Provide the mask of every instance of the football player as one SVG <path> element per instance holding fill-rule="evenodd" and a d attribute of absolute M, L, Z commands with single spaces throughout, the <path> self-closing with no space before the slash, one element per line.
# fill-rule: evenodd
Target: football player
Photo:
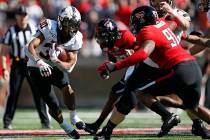
<path fill-rule="evenodd" d="M 102 50 L 106 52 L 110 61 L 115 62 L 116 62 L 129 56 L 134 52 L 140 48 L 137 44 L 136 46 L 136 40 L 134 36 L 130 31 L 124 30 L 118 30 L 116 23 L 113 20 L 109 19 L 103 19 L 97 24 L 96 31 L 96 37 L 97 41 L 100 45 Z M 100 126 L 106 118 L 113 108 L 114 105 L 117 100 L 123 94 L 125 87 L 125 82 L 131 74 L 133 71 L 135 66 L 132 66 L 127 69 L 126 73 L 118 83 L 113 86 L 111 92 L 110 92 L 108 100 L 105 105 L 100 116 L 99 117 L 94 123 L 90 124 L 91 123 L 86 123 L 86 131 L 87 131 L 92 134 L 96 133 Z M 151 77 L 156 78 L 157 76 L 165 74 L 165 72 L 160 71 L 159 72 L 157 68 L 155 68 L 156 65 L 149 59 L 144 62 L 141 64 L 142 70 L 141 74 L 142 81 L 142 85 L 146 84 L 145 81 L 147 81 L 149 76 L 150 79 Z M 128 106 L 125 108 L 126 112 L 128 112 L 134 107 L 136 103 L 135 99 L 135 95 L 131 94 L 133 102 Z M 164 118 L 169 114 L 170 114 L 164 107 L 158 104 L 158 108 L 162 108 L 160 109 L 167 113 L 165 113 L 159 114 Z M 101 73 L 102 78 L 106 78 L 107 74 L 105 73 Z M 152 69 L 149 65 L 153 65 Z M 155 111 L 159 109 L 154 109 L 154 111 Z M 155 108 L 157 107 L 152 107 Z"/>
<path fill-rule="evenodd" d="M 115 22 L 111 19 L 107 18 L 102 20 L 97 24 L 96 31 L 96 39 L 100 46 L 103 51 L 107 53 L 108 59 L 113 62 L 116 62 L 125 58 L 129 56 L 136 50 L 140 47 L 136 45 L 136 39 L 132 33 L 130 31 L 126 30 L 119 30 Z M 89 133 L 94 134 L 96 133 L 100 126 L 112 110 L 115 103 L 123 93 L 124 92 L 125 84 L 126 79 L 127 79 L 134 69 L 134 66 L 132 66 L 127 69 L 126 73 L 119 82 L 117 82 L 111 89 L 111 93 L 110 91 L 109 97 L 99 117 L 94 123 L 90 124 L 91 123 L 86 123 L 86 129 Z M 108 78 L 106 73 L 102 73 L 101 75 L 104 79 Z M 132 109 L 134 107 L 136 103 L 134 99 L 134 102 L 130 105 Z M 148 73 L 147 65 L 144 66 L 147 68 L 145 68 Z M 147 77 L 145 75 L 141 78 L 144 79 L 143 77 Z M 145 73 L 147 72 L 143 72 L 141 73 Z"/>
<path fill-rule="evenodd" d="M 166 1 L 170 4 L 164 3 L 166 2 L 161 3 L 161 6 L 168 10 L 159 10 L 159 15 L 160 13 L 161 17 L 167 18 L 167 20 L 171 20 L 172 18 L 177 21 L 180 26 L 177 26 L 180 28 L 176 29 L 176 34 L 181 34 L 182 30 L 180 29 L 185 29 L 189 27 L 189 21 L 190 19 L 187 13 L 183 11 L 176 9 L 174 12 L 173 10 L 170 6 L 172 3 L 172 1 Z M 116 100 L 117 98 L 112 98 L 113 94 L 110 94 L 109 100 L 107 102 L 100 116 L 97 121 L 91 124 L 86 125 L 89 130 L 92 130 L 92 133 L 96 132 L 99 127 L 107 116 L 110 111 L 111 111 L 113 104 Z M 111 40 L 113 41 L 110 41 L 114 43 L 113 38 L 117 39 L 116 33 L 111 33 L 114 31 L 116 32 L 116 30 L 113 30 L 110 29 L 104 25 L 105 21 L 104 21 L 99 24 L 101 31 L 102 32 L 98 32 L 100 30 L 97 30 L 98 38 L 97 39 L 100 45 L 103 46 L 102 49 L 105 50 L 107 49 L 106 45 L 101 45 L 103 44 L 99 42 L 105 41 L 107 42 L 106 44 L 110 42 L 108 41 Z M 153 75 L 160 75 L 155 68 L 153 69 L 148 66 L 149 65 L 156 66 L 153 62 L 148 59 L 144 62 L 148 64 L 148 65 L 145 64 L 141 67 L 145 67 L 145 71 L 142 71 L 143 74 L 142 79 L 149 73 Z M 107 53 L 108 51 L 110 55 L 110 52 L 114 52 L 115 56 L 123 52 L 122 50 L 128 46 L 124 45 L 121 45 L 125 47 L 118 46 L 119 42 L 113 47 L 113 43 L 110 43 L 111 45 L 109 45 L 108 49 Z M 125 86 L 124 79 L 114 86 L 113 87 L 111 93 L 116 93 L 112 91 L 121 91 L 119 92 L 123 94 L 124 84 Z M 163 99 L 163 103 L 165 100 L 165 104 L 168 104 L 169 106 L 178 107 L 182 107 L 181 103 L 175 101 L 168 97 L 166 99 L 166 96 L 164 101 Z M 161 9 L 159 5 L 161 1 L 151 1 L 151 2 L 157 9 Z M 120 42 L 124 43 L 123 38 L 119 38 Z M 127 73 L 131 73 L 131 68 L 129 68 Z M 117 94 L 118 96 L 116 97 L 118 97 L 122 94 Z M 111 49 L 112 47 L 115 48 L 116 49 Z M 159 109 L 153 109 L 156 111 Z M 185 18 L 183 20 L 183 17 L 187 17 Z M 179 14 L 176 14 L 177 11 Z M 167 13 L 171 13 L 172 14 L 167 14 Z M 125 76 L 128 77 L 128 74 Z M 143 80 L 144 81 L 148 79 Z M 115 35 L 114 37 L 112 36 Z M 114 57 L 109 57 L 112 58 Z"/>
<path fill-rule="evenodd" d="M 27 65 L 28 67 L 29 73 L 35 87 L 49 107 L 49 111 L 50 115 L 54 118 L 69 136 L 75 139 L 79 139 L 80 136 L 78 132 L 63 118 L 61 109 L 60 109 L 58 101 L 55 96 L 56 95 L 50 93 L 52 84 L 62 90 L 63 95 L 63 99 L 65 104 L 70 111 L 71 123 L 79 129 L 83 129 L 85 124 L 83 122 L 77 115 L 75 109 L 75 93 L 70 84 L 69 77 L 69 72 L 71 72 L 75 65 L 77 61 L 77 55 L 78 51 L 82 46 L 82 34 L 78 31 L 80 26 L 81 18 L 79 11 L 75 7 L 71 6 L 67 6 L 60 11 L 58 15 L 57 21 L 52 20 L 48 19 L 44 19 L 40 22 L 37 33 L 34 37 L 30 42 L 26 51 L 29 58 Z M 57 57 L 58 55 L 55 48 L 58 44 L 68 51 L 68 55 L 70 59 L 66 62 L 60 61 Z"/>
<path fill-rule="evenodd" d="M 151 4 L 156 10 L 160 18 L 165 19 L 166 22 L 170 23 L 170 27 L 176 35 L 179 41 L 181 41 L 182 36 L 183 36 L 188 33 L 184 32 L 190 27 L 190 17 L 188 13 L 180 9 L 177 9 L 173 4 L 172 0 L 150 0 Z M 210 133 L 208 131 L 204 126 L 199 118 L 194 115 L 190 114 L 192 113 L 187 112 L 188 116 L 190 117 L 193 122 L 192 129 L 192 133 L 203 137 L 210 137 Z M 178 106 L 182 104 L 182 102 L 177 96 L 173 95 L 168 95 L 170 96 L 159 96 L 158 98 L 160 102 L 166 105 L 174 107 Z M 194 55 L 204 49 L 204 47 L 199 44 L 200 45 L 195 45 L 191 48 L 189 50 L 190 53 Z M 194 43 L 193 40 L 194 37 L 191 34 L 187 41 Z"/>
<path fill-rule="evenodd" d="M 139 50 L 129 57 L 125 59 L 114 64 L 111 62 L 107 62 L 100 66 L 99 69 L 100 73 L 109 72 L 123 68 L 140 62 L 144 60 L 148 57 L 148 53 L 151 54 L 150 56 L 153 60 L 159 64 L 160 68 L 170 70 L 174 69 L 165 77 L 163 81 L 153 81 L 150 86 L 141 87 L 140 91 L 144 89 L 143 93 L 139 94 L 141 98 L 144 102 L 148 100 L 148 103 L 152 103 L 155 98 L 149 98 L 154 95 L 147 94 L 151 92 L 158 93 L 160 94 L 153 94 L 156 96 L 165 93 L 173 92 L 178 94 L 183 101 L 186 108 L 207 122 L 209 122 L 208 118 L 202 117 L 206 114 L 205 110 L 197 110 L 200 92 L 200 81 L 201 77 L 200 70 L 195 62 L 194 58 L 191 56 L 179 46 L 179 42 L 173 33 L 168 27 L 167 23 L 161 20 L 157 25 L 155 20 L 157 16 L 154 9 L 150 7 L 145 6 L 135 9 L 132 15 L 131 22 L 132 28 L 137 35 L 137 40 L 141 42 L 140 46 L 144 48 Z M 122 106 L 125 107 L 130 95 L 128 94 L 124 94 L 116 106 L 110 120 L 96 138 L 100 139 L 102 137 L 109 139 L 113 128 L 119 123 L 120 123 L 119 119 L 123 114 L 118 112 L 122 112 Z M 138 79 L 141 79 L 140 73 L 138 72 L 142 67 L 137 67 L 128 80 L 126 86 L 125 93 L 128 93 L 136 88 L 135 86 L 139 86 Z M 160 131 L 159 136 L 163 136 L 174 126 L 178 124 L 180 120 L 177 116 L 172 114 L 167 115 L 171 115 L 170 119 L 164 122 L 162 126 Z M 187 69 L 191 67 L 194 67 L 197 74 L 194 74 L 192 70 L 188 75 L 189 77 L 186 77 L 184 73 L 190 71 L 179 71 L 179 68 L 184 67 Z M 184 90 L 189 90 L 190 92 L 185 93 L 194 93 L 195 96 L 192 100 L 185 98 L 191 94 L 185 94 Z M 189 81 L 192 82 L 192 79 L 188 79 L 191 74 L 194 75 L 195 81 L 193 81 L 196 84 L 190 85 Z M 160 38 L 153 37 L 157 34 L 163 36 Z M 182 81 L 176 82 L 177 78 Z M 154 35 L 153 31 L 157 31 Z M 188 67 L 188 63 L 192 65 Z M 176 89 L 184 89 L 179 91 Z M 180 85 L 180 88 L 175 87 Z M 179 82 L 183 84 L 178 85 Z M 149 16 L 150 14 L 154 16 Z M 156 82 L 158 84 L 153 84 Z M 151 51 L 151 47 L 153 48 Z M 170 53 L 170 55 L 167 54 Z"/>

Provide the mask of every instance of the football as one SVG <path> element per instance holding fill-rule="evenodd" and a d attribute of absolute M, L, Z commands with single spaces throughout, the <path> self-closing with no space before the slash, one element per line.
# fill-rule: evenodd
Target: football
<path fill-rule="evenodd" d="M 61 46 L 57 46 L 56 49 L 56 51 L 60 51 L 58 53 L 58 59 L 64 62 L 67 62 L 69 59 L 68 52 L 62 47 Z"/>

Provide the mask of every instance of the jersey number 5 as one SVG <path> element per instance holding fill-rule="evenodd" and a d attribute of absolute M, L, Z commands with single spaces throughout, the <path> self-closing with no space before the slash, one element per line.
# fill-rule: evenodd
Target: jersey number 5
<path fill-rule="evenodd" d="M 167 40 L 172 41 L 171 45 L 170 43 L 171 47 L 174 47 L 178 45 L 179 43 L 179 42 L 175 35 L 171 30 L 170 28 L 167 28 L 162 31 L 162 32 L 167 39 Z"/>

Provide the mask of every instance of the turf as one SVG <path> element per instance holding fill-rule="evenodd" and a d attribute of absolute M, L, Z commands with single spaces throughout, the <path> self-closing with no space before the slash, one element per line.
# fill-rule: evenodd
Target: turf
<path fill-rule="evenodd" d="M 157 138 L 156 135 L 157 131 L 156 129 L 160 127 L 162 123 L 159 116 L 153 113 L 149 112 L 137 112 L 133 111 L 133 112 L 129 114 L 124 122 L 117 127 L 120 128 L 143 128 L 148 129 L 152 128 L 156 128 L 155 131 L 151 130 L 152 131 L 143 131 L 143 134 L 131 134 L 133 135 L 125 134 L 117 134 L 116 132 L 112 139 L 115 140 L 150 140 L 185 140 L 198 140 L 202 138 L 194 136 L 190 133 L 191 124 L 191 122 L 188 118 L 185 113 L 180 114 L 181 120 L 181 124 L 176 128 L 187 128 L 186 131 L 176 131 L 172 131 L 169 135 L 162 138 Z M 13 122 L 13 129 L 16 130 L 40 130 L 41 126 L 39 118 L 37 113 L 36 110 L 17 110 Z M 0 139 L 9 140 L 14 140 L 12 139 L 19 140 L 57 140 L 68 139 L 70 138 L 65 135 L 60 134 L 58 135 L 55 134 L 51 135 L 10 135 L 4 136 L 6 135 L 0 135 Z M 98 116 L 100 112 L 99 110 L 78 110 L 78 113 L 81 118 L 86 122 L 93 122 Z M 51 122 L 52 122 L 53 129 L 57 130 L 61 128 L 59 126 L 52 118 Z M 93 139 L 93 136 L 86 135 L 82 134 L 81 139 Z M 69 115 L 68 111 L 64 110 L 64 117 L 69 120 Z M 3 125 L 1 120 L 0 125 L 0 129 L 2 129 Z"/>

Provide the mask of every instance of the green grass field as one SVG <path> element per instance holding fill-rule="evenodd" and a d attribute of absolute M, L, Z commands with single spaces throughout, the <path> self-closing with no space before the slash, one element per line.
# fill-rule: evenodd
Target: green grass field
<path fill-rule="evenodd" d="M 156 137 L 157 130 L 153 132 L 149 133 L 146 132 L 142 134 L 138 135 L 127 135 L 123 134 L 119 135 L 113 135 L 112 139 L 115 140 L 160 140 L 198 140 L 202 138 L 194 136 L 190 133 L 190 129 L 191 122 L 188 118 L 185 113 L 181 113 L 183 114 L 180 114 L 181 120 L 181 124 L 177 127 L 180 128 L 185 127 L 189 128 L 186 132 L 179 132 L 173 131 L 169 135 L 162 138 L 160 138 Z M 159 116 L 153 113 L 149 112 L 134 112 L 133 110 L 133 112 L 129 114 L 124 122 L 117 127 L 118 128 L 160 128 L 160 127 L 162 123 Z M 39 118 L 37 113 L 36 110 L 17 110 L 13 122 L 13 129 L 16 130 L 40 130 L 41 126 Z M 57 140 L 68 139 L 70 138 L 65 135 L 12 135 L 4 136 L 0 135 L 0 139 L 9 140 L 14 140 L 12 139 L 19 140 Z M 98 116 L 100 112 L 99 110 L 78 110 L 78 113 L 81 118 L 86 122 L 93 122 Z M 60 129 L 59 125 L 52 119 L 52 125 L 54 130 Z M 82 135 L 80 138 L 85 140 L 89 139 L 93 139 L 93 136 L 86 135 Z M 64 117 L 69 120 L 69 113 L 65 109 L 64 113 Z M 0 121 L 0 131 L 2 131 L 2 121 Z M 2 119 L 2 115 L 1 113 L 1 117 Z"/>

